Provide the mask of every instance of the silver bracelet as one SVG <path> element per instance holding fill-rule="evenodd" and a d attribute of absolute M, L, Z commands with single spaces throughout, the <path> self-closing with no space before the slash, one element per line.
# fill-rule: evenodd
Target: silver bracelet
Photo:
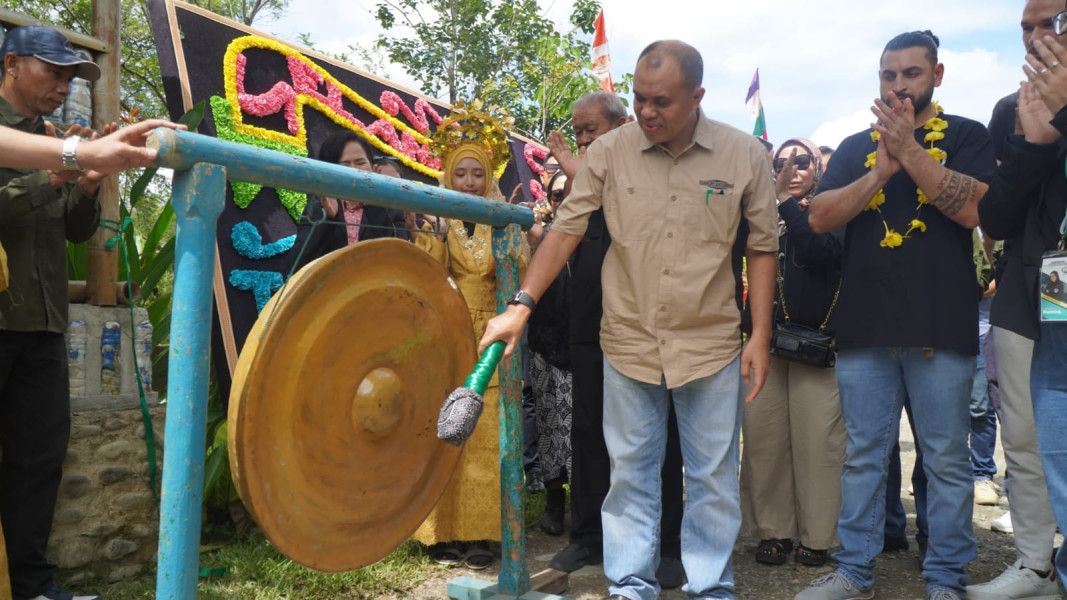
<path fill-rule="evenodd" d="M 78 163 L 76 157 L 77 147 L 82 138 L 75 136 L 70 136 L 63 139 L 62 152 L 62 164 L 63 168 L 69 171 L 82 171 L 81 167 Z"/>

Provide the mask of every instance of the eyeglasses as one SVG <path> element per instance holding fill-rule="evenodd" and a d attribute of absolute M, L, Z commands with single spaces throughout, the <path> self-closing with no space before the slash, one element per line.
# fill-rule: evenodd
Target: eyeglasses
<path fill-rule="evenodd" d="M 562 202 L 565 196 L 564 190 L 555 190 L 550 193 L 549 197 L 552 202 L 558 202 L 556 203 Z"/>
<path fill-rule="evenodd" d="M 1067 31 L 1067 11 L 1062 11 L 1053 17 L 1053 28 L 1056 35 L 1064 35 Z"/>
<path fill-rule="evenodd" d="M 544 169 L 549 173 L 557 173 L 560 169 L 560 165 L 557 163 L 553 164 L 547 163 L 544 165 Z"/>
<path fill-rule="evenodd" d="M 812 155 L 800 155 L 795 157 L 793 165 L 797 167 L 798 170 L 806 170 L 810 168 L 812 163 Z M 774 168 L 775 172 L 781 172 L 784 168 L 788 158 L 777 158 L 774 162 Z"/>

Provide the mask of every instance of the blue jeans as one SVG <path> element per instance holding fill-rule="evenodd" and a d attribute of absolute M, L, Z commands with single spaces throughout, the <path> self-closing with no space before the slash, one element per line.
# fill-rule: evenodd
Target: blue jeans
<path fill-rule="evenodd" d="M 733 598 L 732 552 L 741 521 L 738 479 L 739 463 L 739 436 L 742 410 L 740 357 L 717 373 L 671 390 L 680 436 L 687 496 L 681 525 L 681 554 L 688 580 L 684 590 L 690 598 Z M 635 600 L 653 600 L 661 591 L 655 576 L 660 554 L 661 474 L 665 453 L 669 396 L 666 384 L 646 384 L 621 375 L 605 359 L 604 368 L 604 435 L 611 464 L 611 484 L 602 508 L 604 539 L 604 573 L 612 583 L 609 591 Z"/>
<path fill-rule="evenodd" d="M 845 465 L 842 474 L 842 505 L 838 531 L 842 549 L 834 555 L 839 573 L 863 590 L 873 589 L 875 559 L 883 545 L 887 472 L 890 451 L 899 438 L 899 422 L 905 394 L 910 398 L 918 448 L 923 452 L 923 468 L 927 478 L 927 512 L 930 538 L 923 570 L 929 592 L 945 588 L 964 596 L 968 579 L 963 567 L 978 555 L 972 527 L 973 489 L 968 447 L 969 418 L 968 403 L 975 357 L 938 349 L 928 358 L 922 348 L 873 348 L 838 351 L 837 372 L 848 439 Z"/>
<path fill-rule="evenodd" d="M 971 389 L 970 414 L 970 446 L 973 477 L 975 481 L 992 479 L 996 475 L 997 469 L 994 459 L 997 431 L 997 417 L 990 400 L 984 355 L 984 344 L 986 335 L 980 337 L 978 356 Z"/>
<path fill-rule="evenodd" d="M 894 445 L 889 457 L 886 493 L 886 516 L 884 532 L 886 537 L 906 538 L 907 534 L 906 528 L 907 520 L 901 497 L 902 469 L 899 442 Z M 921 549 L 926 547 L 928 538 L 927 507 L 927 481 L 924 470 L 922 450 L 916 445 L 915 452 L 915 459 L 911 475 L 916 515 L 916 542 Z M 917 439 L 910 402 L 905 395 L 904 407 L 908 417 L 913 439 Z"/>
<path fill-rule="evenodd" d="M 1067 323 L 1041 323 L 1041 339 L 1035 343 L 1031 371 L 1031 392 L 1041 457 L 1050 500 L 1057 523 L 1062 531 L 1067 531 L 1067 434 L 1067 342 Z M 1060 578 L 1067 577 L 1067 552 L 1061 549 L 1054 558 Z"/>

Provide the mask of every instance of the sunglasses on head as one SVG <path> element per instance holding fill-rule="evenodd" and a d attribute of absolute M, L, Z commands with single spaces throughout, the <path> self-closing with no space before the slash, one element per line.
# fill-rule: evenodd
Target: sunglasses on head
<path fill-rule="evenodd" d="M 798 170 L 806 170 L 811 167 L 812 161 L 812 155 L 799 155 L 794 158 L 794 166 L 796 166 Z M 774 168 L 775 172 L 781 172 L 784 168 L 788 158 L 777 158 L 774 162 Z"/>

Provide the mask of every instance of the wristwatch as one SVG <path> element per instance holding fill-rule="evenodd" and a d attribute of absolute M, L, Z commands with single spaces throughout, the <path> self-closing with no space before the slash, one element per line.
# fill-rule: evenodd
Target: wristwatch
<path fill-rule="evenodd" d="M 517 304 L 521 304 L 527 307 L 532 311 L 536 308 L 536 302 L 532 296 L 524 291 L 519 289 L 507 299 L 507 305 Z"/>
<path fill-rule="evenodd" d="M 82 138 L 73 135 L 63 139 L 62 150 L 62 164 L 63 168 L 69 171 L 81 171 L 82 169 L 78 163 L 76 157 L 76 153 L 77 147 Z"/>

